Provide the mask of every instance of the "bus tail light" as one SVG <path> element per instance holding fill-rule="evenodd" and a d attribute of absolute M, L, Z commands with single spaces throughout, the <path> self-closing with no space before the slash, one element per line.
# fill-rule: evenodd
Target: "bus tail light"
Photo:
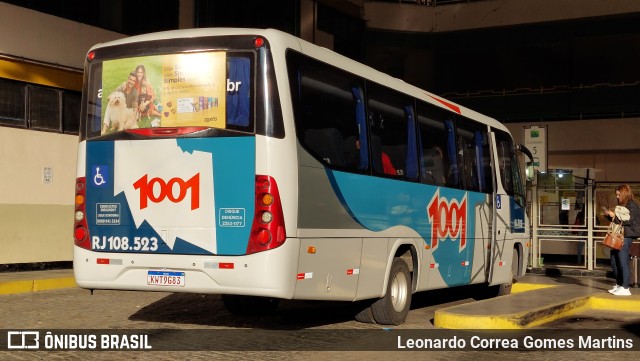
<path fill-rule="evenodd" d="M 247 254 L 259 252 L 275 248 L 283 244 L 286 239 L 286 235 L 281 201 L 276 181 L 272 177 L 263 175 L 257 175 L 255 183 L 255 210 L 249 243 L 247 249 Z"/>
<path fill-rule="evenodd" d="M 90 249 L 90 239 L 88 230 L 88 226 L 86 218 L 86 181 L 84 177 L 76 179 L 75 198 L 74 234 L 74 242 L 76 246 L 87 249 Z"/>

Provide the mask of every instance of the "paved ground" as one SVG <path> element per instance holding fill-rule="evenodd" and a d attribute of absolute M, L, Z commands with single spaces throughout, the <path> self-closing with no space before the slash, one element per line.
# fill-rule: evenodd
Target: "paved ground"
<path fill-rule="evenodd" d="M 457 314 L 467 312 L 469 318 L 476 318 L 492 307 L 502 317 L 509 314 L 509 299 L 512 305 L 529 305 L 528 312 L 541 300 L 551 301 L 550 294 L 570 299 L 577 297 L 604 299 L 606 304 L 637 303 L 640 299 L 640 289 L 633 289 L 634 296 L 624 298 L 608 296 L 605 291 L 609 286 L 610 280 L 579 277 L 555 277 L 528 275 L 514 287 L 514 295 L 494 300 L 477 301 L 464 289 L 426 292 L 416 295 L 406 323 L 397 327 L 357 323 L 353 319 L 353 306 L 349 303 L 284 301 L 276 314 L 258 317 L 238 317 L 226 312 L 218 295 L 182 294 L 111 291 L 97 291 L 93 294 L 69 285 L 71 271 L 52 271 L 31 273 L 0 274 L 0 330 L 35 330 L 66 335 L 83 332 L 150 334 L 155 351 L 171 344 L 170 349 L 184 349 L 180 352 L 164 351 L 129 352 L 121 351 L 36 351 L 6 351 L 5 331 L 0 336 L 0 360 L 62 359 L 147 360 L 204 359 L 277 360 L 324 360 L 328 359 L 357 360 L 363 359 L 380 360 L 417 358 L 439 360 L 512 359 L 545 360 L 556 357 L 565 360 L 628 359 L 637 357 L 637 351 L 596 352 L 591 351 L 548 351 L 534 352 L 524 346 L 521 338 L 518 350 L 480 346 L 467 351 L 451 350 L 444 352 L 407 351 L 406 340 L 443 339 L 476 337 L 482 342 L 499 338 L 513 339 L 517 336 L 529 336 L 533 341 L 545 338 L 587 336 L 595 330 L 600 338 L 614 331 L 620 339 L 632 338 L 635 343 L 640 343 L 640 312 L 615 312 L 591 306 L 568 312 L 542 325 L 532 324 L 523 334 L 512 331 L 481 331 L 478 326 L 471 330 L 448 330 L 435 327 L 438 312 Z"/>

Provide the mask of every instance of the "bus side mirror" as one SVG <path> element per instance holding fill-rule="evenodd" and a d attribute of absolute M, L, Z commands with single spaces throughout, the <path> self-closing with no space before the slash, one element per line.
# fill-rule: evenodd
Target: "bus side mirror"
<path fill-rule="evenodd" d="M 535 177 L 535 172 L 534 168 L 533 155 L 530 150 L 523 145 L 519 144 L 516 146 L 516 150 L 524 154 L 528 157 L 529 161 L 525 161 L 525 173 L 526 181 L 529 182 L 533 181 Z"/>
<path fill-rule="evenodd" d="M 528 182 L 532 182 L 535 178 L 535 171 L 534 166 L 532 161 L 528 161 L 530 162 L 526 162 L 525 174 L 527 183 Z"/>

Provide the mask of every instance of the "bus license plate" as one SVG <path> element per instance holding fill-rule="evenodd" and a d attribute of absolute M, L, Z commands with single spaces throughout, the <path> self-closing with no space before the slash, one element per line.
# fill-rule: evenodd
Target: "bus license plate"
<path fill-rule="evenodd" d="M 153 271 L 149 270 L 147 276 L 147 284 L 157 286 L 174 286 L 185 287 L 185 272 L 157 271 Z"/>

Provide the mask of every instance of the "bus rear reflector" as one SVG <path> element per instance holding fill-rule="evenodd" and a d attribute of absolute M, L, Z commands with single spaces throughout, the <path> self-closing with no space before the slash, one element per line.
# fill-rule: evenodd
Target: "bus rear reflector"
<path fill-rule="evenodd" d="M 278 247 L 283 244 L 286 239 L 286 234 L 281 201 L 276 181 L 272 177 L 264 175 L 256 175 L 255 184 L 255 208 L 252 227 L 249 241 L 246 253 L 249 254 L 264 251 Z"/>
<path fill-rule="evenodd" d="M 144 136 L 153 137 L 179 136 L 189 134 L 209 129 L 208 127 L 155 127 L 157 128 L 151 127 L 153 128 L 149 128 L 129 129 L 125 132 Z"/>
<path fill-rule="evenodd" d="M 77 227 L 74 232 L 74 239 L 77 241 L 81 241 L 87 238 L 87 230 L 83 227 Z"/>
<path fill-rule="evenodd" d="M 90 240 L 86 216 L 86 198 L 85 194 L 86 186 L 86 182 L 85 177 L 81 177 L 76 180 L 75 208 L 74 223 L 74 242 L 76 246 L 86 249 L 90 249 Z"/>
<path fill-rule="evenodd" d="M 120 259 L 100 258 L 99 258 L 97 258 L 96 261 L 97 264 L 106 265 L 122 265 L 124 260 Z"/>

